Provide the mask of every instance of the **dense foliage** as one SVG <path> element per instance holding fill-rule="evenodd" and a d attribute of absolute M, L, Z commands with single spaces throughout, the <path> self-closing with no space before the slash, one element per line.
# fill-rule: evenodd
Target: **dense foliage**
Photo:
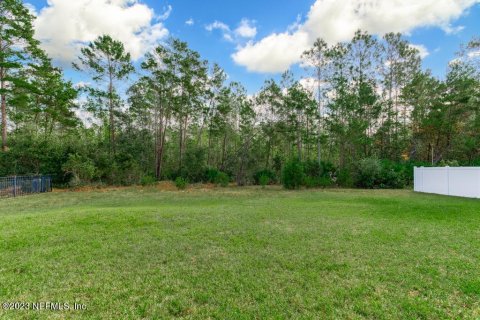
<path fill-rule="evenodd" d="M 136 184 L 168 179 L 192 183 L 208 182 L 223 186 L 234 181 L 237 185 L 283 183 L 287 188 L 339 186 L 373 188 L 400 188 L 411 182 L 413 165 L 452 163 L 471 165 L 480 164 L 480 43 L 477 37 L 459 50 L 458 57 L 448 65 L 446 77 L 439 79 L 422 69 L 419 52 L 399 34 L 388 34 L 381 38 L 358 31 L 351 41 L 330 45 L 319 39 L 303 56 L 307 77 L 297 80 L 291 72 L 286 72 L 279 81 L 269 79 L 257 94 L 249 96 L 241 84 L 227 81 L 227 75 L 218 65 L 209 63 L 182 41 L 175 39 L 160 44 L 135 65 L 121 42 L 104 35 L 82 49 L 74 67 L 87 78 L 90 85 L 76 86 L 65 80 L 61 70 L 54 67 L 33 36 L 33 18 L 20 0 L 0 1 L 0 61 L 2 150 L 0 154 L 0 175 L 52 174 L 57 185 L 76 185 L 84 183 Z"/>

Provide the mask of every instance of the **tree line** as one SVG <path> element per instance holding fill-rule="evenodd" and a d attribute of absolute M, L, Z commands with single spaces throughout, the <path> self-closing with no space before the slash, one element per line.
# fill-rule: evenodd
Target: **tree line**
<path fill-rule="evenodd" d="M 379 38 L 359 30 L 350 41 L 331 45 L 319 38 L 303 56 L 304 77 L 300 79 L 287 70 L 279 80 L 267 80 L 257 94 L 249 95 L 241 83 L 231 82 L 222 68 L 205 60 L 184 42 L 176 38 L 160 43 L 136 65 L 122 43 L 108 35 L 103 35 L 81 49 L 73 68 L 83 74 L 88 83 L 78 87 L 66 80 L 61 69 L 55 67 L 34 36 L 33 17 L 20 0 L 2 0 L 0 4 L 0 77 L 2 148 L 0 155 L 0 175 L 51 174 L 58 185 L 90 183 L 123 184 L 151 183 L 161 180 L 222 183 L 235 182 L 240 185 L 284 182 L 287 187 L 335 185 L 369 187 L 400 187 L 411 181 L 413 165 L 480 165 L 480 38 L 475 38 L 460 48 L 456 58 L 446 66 L 446 75 L 440 79 L 422 68 L 420 52 L 400 34 L 391 33 Z"/>

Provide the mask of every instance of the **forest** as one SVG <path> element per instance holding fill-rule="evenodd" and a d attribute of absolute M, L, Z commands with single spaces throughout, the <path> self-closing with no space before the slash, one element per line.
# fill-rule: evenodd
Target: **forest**
<path fill-rule="evenodd" d="M 72 67 L 89 81 L 77 85 L 65 79 L 63 71 L 54 64 L 35 38 L 32 16 L 21 0 L 2 0 L 0 4 L 0 63 L 1 127 L 0 176 L 40 174 L 52 175 L 56 186 L 153 184 L 163 180 L 173 180 L 180 189 L 189 183 L 214 183 L 220 185 L 282 184 L 287 188 L 334 186 L 372 188 L 401 188 L 412 183 L 414 166 L 480 166 L 480 37 L 475 37 L 458 49 L 457 57 L 445 66 L 445 75 L 439 78 L 423 68 L 420 53 L 402 34 L 387 33 L 382 38 L 359 30 L 350 41 L 331 45 L 320 39 L 302 56 L 304 73 L 302 78 L 288 70 L 280 78 L 266 81 L 259 92 L 249 95 L 241 83 L 229 81 L 226 72 L 218 65 L 205 60 L 185 42 L 174 38 L 159 44 L 138 62 L 134 62 L 122 43 L 107 34 L 84 46 Z"/>

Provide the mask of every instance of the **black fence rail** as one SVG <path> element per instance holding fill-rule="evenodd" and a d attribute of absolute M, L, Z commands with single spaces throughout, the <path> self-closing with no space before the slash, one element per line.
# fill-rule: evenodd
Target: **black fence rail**
<path fill-rule="evenodd" d="M 0 198 L 16 197 L 23 196 L 31 194 L 51 192 L 52 188 L 51 177 L 49 176 L 14 176 L 10 177 L 0 177 Z"/>

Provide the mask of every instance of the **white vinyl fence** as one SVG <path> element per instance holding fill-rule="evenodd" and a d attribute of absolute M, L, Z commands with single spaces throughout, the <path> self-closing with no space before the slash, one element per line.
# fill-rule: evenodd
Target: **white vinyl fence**
<path fill-rule="evenodd" d="M 473 198 L 480 198 L 480 167 L 414 167 L 414 191 L 428 193 Z"/>

